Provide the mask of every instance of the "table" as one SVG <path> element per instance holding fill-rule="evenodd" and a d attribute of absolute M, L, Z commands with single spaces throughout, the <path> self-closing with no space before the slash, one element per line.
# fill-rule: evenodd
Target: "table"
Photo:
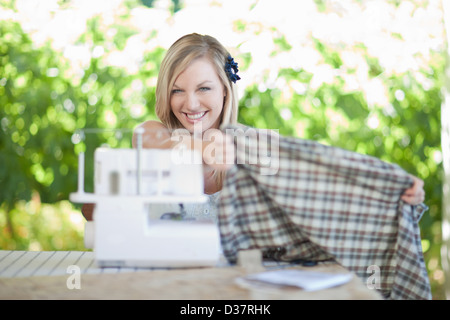
<path fill-rule="evenodd" d="M 193 300 L 285 300 L 359 299 L 371 300 L 382 298 L 375 290 L 371 290 L 356 276 L 349 282 L 343 285 L 318 291 L 307 292 L 299 288 L 293 287 L 256 286 L 241 283 L 239 279 L 254 271 L 242 266 L 230 265 L 223 261 L 215 268 L 163 269 L 99 268 L 95 265 L 94 252 L 85 251 L 0 251 L 0 299 L 61 299 L 65 300 L 78 299 L 106 299 Z M 290 268 L 331 272 L 347 272 L 344 268 L 332 262 L 309 267 L 265 263 L 259 271 L 281 268 Z"/>

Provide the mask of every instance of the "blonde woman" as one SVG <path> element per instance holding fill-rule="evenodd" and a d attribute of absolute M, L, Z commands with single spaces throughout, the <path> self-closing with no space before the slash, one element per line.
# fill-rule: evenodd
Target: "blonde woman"
<path fill-rule="evenodd" d="M 228 158 L 233 159 L 233 147 L 230 140 L 219 131 L 220 126 L 237 123 L 238 104 L 235 83 L 239 78 L 237 65 L 225 47 L 213 37 L 194 33 L 182 37 L 171 46 L 161 64 L 156 89 L 156 113 L 160 121 L 146 121 L 136 128 L 143 130 L 142 144 L 144 148 L 171 148 L 179 145 L 179 141 L 172 139 L 172 133 L 178 129 L 185 129 L 192 134 L 191 141 L 182 139 L 190 147 L 199 148 L 205 164 L 204 169 L 204 193 L 210 196 L 207 205 L 185 205 L 181 208 L 189 217 L 198 218 L 216 219 L 216 213 L 215 202 L 221 189 L 225 171 L 232 161 L 222 161 Z M 179 208 L 168 205 L 164 206 L 154 205 L 150 208 L 152 218 L 156 218 L 165 212 L 178 212 Z M 205 148 L 216 149 L 211 143 L 216 144 L 222 150 L 228 151 L 228 155 L 220 154 L 220 161 L 215 160 L 216 153 L 204 152 Z M 88 220 L 92 220 L 93 204 L 85 204 L 82 209 L 83 214 Z M 210 139 L 203 139 L 202 135 L 215 135 Z M 133 138 L 133 145 L 136 145 L 136 133 Z M 194 138 L 195 131 L 201 134 Z"/>
<path fill-rule="evenodd" d="M 227 165 L 232 165 L 231 161 L 223 161 L 227 155 L 220 155 L 220 161 L 215 161 L 216 153 L 204 152 L 209 143 L 222 144 L 215 150 L 227 150 L 232 153 L 234 149 L 231 143 L 218 129 L 223 126 L 237 123 L 238 105 L 235 83 L 239 78 L 237 66 L 230 54 L 222 44 L 213 37 L 194 33 L 180 37 L 169 49 L 161 64 L 156 89 L 156 113 L 161 122 L 155 121 L 146 121 L 137 128 L 144 129 L 143 140 L 143 148 L 171 148 L 179 143 L 170 138 L 174 129 L 185 129 L 192 134 L 192 140 L 188 141 L 189 147 L 197 147 L 202 154 L 204 163 L 210 165 L 204 167 L 204 193 L 210 196 L 207 205 L 185 205 L 182 209 L 188 217 L 198 219 L 207 218 L 216 219 L 216 213 L 215 202 L 222 187 L 222 183 Z M 168 206 L 164 210 L 153 205 L 151 216 L 156 217 L 163 211 L 169 211 Z M 204 135 L 214 135 L 213 139 L 204 139 Z M 197 131 L 201 136 L 193 135 Z M 233 154 L 228 154 L 229 158 L 233 158 Z M 228 148 L 222 145 L 228 143 Z M 159 139 L 154 139 L 157 134 Z"/>
<path fill-rule="evenodd" d="M 176 143 L 172 141 L 169 132 L 181 128 L 186 129 L 191 133 L 198 129 L 201 133 L 216 129 L 214 133 L 220 135 L 217 129 L 225 125 L 237 123 L 238 101 L 235 84 L 239 77 L 237 73 L 237 65 L 223 45 L 214 38 L 207 35 L 189 34 L 176 41 L 169 49 L 161 65 L 156 88 L 156 113 L 161 122 L 155 121 L 147 121 L 138 127 L 144 129 L 143 146 L 147 148 L 160 148 L 171 147 Z M 205 168 L 204 176 L 205 194 L 214 194 L 220 190 L 223 176 L 211 168 L 221 169 L 221 163 L 208 158 L 211 154 L 202 152 L 205 162 L 213 165 Z M 207 143 L 218 139 L 208 139 L 209 141 L 195 141 L 190 145 L 196 145 L 204 149 Z M 155 131 L 159 131 L 159 139 L 154 139 Z M 160 135 L 165 131 L 165 136 Z M 232 147 L 227 149 L 232 152 Z"/>

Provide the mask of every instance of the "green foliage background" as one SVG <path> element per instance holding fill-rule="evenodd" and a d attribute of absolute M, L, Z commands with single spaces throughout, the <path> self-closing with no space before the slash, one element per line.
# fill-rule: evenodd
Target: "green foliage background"
<path fill-rule="evenodd" d="M 154 83 L 165 49 L 158 48 L 146 53 L 138 73 L 130 74 L 125 69 L 107 65 L 101 56 L 92 58 L 82 73 L 76 75 L 65 57 L 48 44 L 37 47 L 18 23 L 10 20 L 1 20 L 0 26 L 0 250 L 83 250 L 83 223 L 78 206 L 68 202 L 68 195 L 77 189 L 77 152 L 85 151 L 88 159 L 96 146 L 106 143 L 113 147 L 130 147 L 130 131 L 141 122 L 154 117 Z M 344 88 L 345 81 L 337 75 L 332 82 L 313 88 L 308 84 L 313 76 L 307 70 L 280 69 L 277 77 L 287 83 L 298 81 L 306 88 L 304 93 L 292 92 L 288 98 L 279 87 L 262 90 L 256 85 L 246 87 L 240 102 L 239 121 L 250 126 L 280 130 L 281 134 L 316 140 L 324 143 L 375 156 L 389 162 L 397 163 L 409 172 L 425 180 L 426 204 L 431 208 L 420 223 L 426 260 L 435 299 L 445 298 L 442 291 L 443 277 L 440 261 L 441 227 L 442 173 L 441 163 L 434 158 L 440 152 L 440 125 L 441 87 L 443 82 L 444 54 L 436 51 L 429 60 L 424 62 L 421 72 L 431 85 L 425 90 L 411 72 L 385 77 L 379 62 L 368 54 L 363 43 L 353 48 L 364 54 L 368 65 L 370 77 L 378 77 L 386 84 L 393 109 L 389 112 L 378 106 L 368 106 L 361 91 L 349 92 Z M 130 11 L 126 11 L 113 26 L 117 31 L 112 39 L 105 37 L 101 16 L 90 19 L 85 34 L 77 41 L 105 48 L 110 51 L 122 50 L 128 37 L 137 32 L 126 25 Z M 320 54 L 324 63 L 335 69 L 343 68 L 339 47 L 315 39 L 315 48 Z M 81 128 L 119 128 L 124 131 L 82 135 Z M 273 39 L 279 49 L 273 56 L 290 50 L 289 43 L 282 37 Z M 252 62 L 252 55 L 247 53 L 236 56 L 244 72 Z M 92 163 L 87 162 L 87 191 L 92 190 Z M 137 115 L 131 111 L 133 105 L 145 105 L 146 112 Z M 375 115 L 380 123 L 375 129 L 368 126 L 368 119 Z M 130 1 L 123 6 L 128 9 L 142 4 Z M 245 22 L 239 21 L 239 28 L 245 29 Z M 174 8 L 180 11 L 180 4 L 176 0 Z M 14 7 L 14 1 L 1 5 Z M 148 33 L 149 42 L 156 33 Z M 144 5 L 152 5 L 152 1 L 143 1 Z M 137 86 L 142 89 L 138 91 L 130 89 Z M 290 117 L 281 117 L 287 111 Z"/>

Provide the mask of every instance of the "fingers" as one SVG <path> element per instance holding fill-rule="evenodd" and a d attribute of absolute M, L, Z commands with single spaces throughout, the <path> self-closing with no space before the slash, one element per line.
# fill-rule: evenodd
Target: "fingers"
<path fill-rule="evenodd" d="M 424 181 L 416 177 L 412 177 L 413 179 L 413 185 L 403 193 L 401 199 L 405 202 L 412 205 L 417 205 L 421 203 L 425 200 L 425 192 L 423 188 L 424 186 Z"/>
<path fill-rule="evenodd" d="M 417 205 L 423 202 L 424 202 L 425 198 L 424 194 L 420 195 L 408 196 L 404 195 L 400 198 L 405 202 L 412 205 Z"/>

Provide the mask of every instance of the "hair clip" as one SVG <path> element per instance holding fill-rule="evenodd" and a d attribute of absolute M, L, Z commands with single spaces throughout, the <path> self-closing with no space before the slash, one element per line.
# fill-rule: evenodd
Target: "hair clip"
<path fill-rule="evenodd" d="M 232 55 L 229 55 L 225 64 L 225 71 L 228 76 L 229 79 L 234 83 L 236 83 L 236 81 L 241 79 L 237 74 L 238 70 L 239 72 L 238 65 L 231 56 Z"/>

